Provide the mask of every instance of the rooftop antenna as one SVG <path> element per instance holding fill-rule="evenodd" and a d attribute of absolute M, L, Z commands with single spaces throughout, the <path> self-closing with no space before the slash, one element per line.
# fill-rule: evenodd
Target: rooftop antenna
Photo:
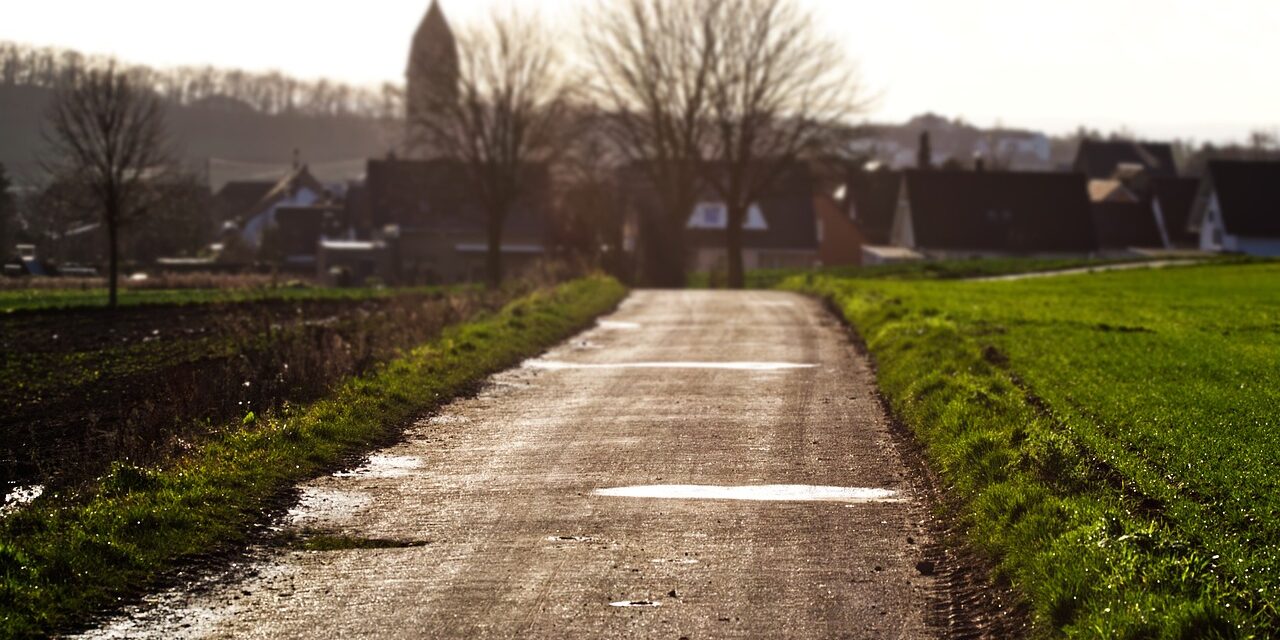
<path fill-rule="evenodd" d="M 297 147 L 293 150 L 292 161 L 292 167 L 294 171 L 298 170 L 300 166 L 300 151 Z"/>

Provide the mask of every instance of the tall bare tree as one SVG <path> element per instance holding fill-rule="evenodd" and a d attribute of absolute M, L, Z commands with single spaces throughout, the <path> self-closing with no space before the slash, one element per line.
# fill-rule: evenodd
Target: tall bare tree
<path fill-rule="evenodd" d="M 456 92 L 438 91 L 418 97 L 423 108 L 416 110 L 409 124 L 430 154 L 460 161 L 485 212 L 488 244 L 486 266 L 488 284 L 494 288 L 502 282 L 502 238 L 504 224 L 514 205 L 527 194 L 531 176 L 554 160 L 561 142 L 560 135 L 569 101 L 571 83 L 550 31 L 538 19 L 525 15 L 502 16 L 496 13 L 484 24 L 463 32 L 457 39 L 459 63 Z"/>
<path fill-rule="evenodd" d="M 57 90 L 49 112 L 46 138 L 58 156 L 50 165 L 50 171 L 81 183 L 96 203 L 108 236 L 109 307 L 116 307 L 118 300 L 120 229 L 123 224 L 144 214 L 154 193 L 147 181 L 169 164 L 168 146 L 161 98 L 148 87 L 139 85 L 113 65 L 72 75 Z"/>
<path fill-rule="evenodd" d="M 813 16 L 800 8 L 794 0 L 720 0 L 701 18 L 705 29 L 719 36 L 709 75 L 709 110 L 713 127 L 703 177 L 724 202 L 727 210 L 726 241 L 729 287 L 740 288 L 744 285 L 743 224 L 751 206 L 768 193 L 785 173 L 795 169 L 802 158 L 820 155 L 837 142 L 850 117 L 865 105 L 855 73 L 838 43 L 821 33 Z"/>
<path fill-rule="evenodd" d="M 587 16 L 583 31 L 598 102 L 612 116 L 608 123 L 611 136 L 633 167 L 641 172 L 652 186 L 660 208 L 656 216 L 641 217 L 643 279 L 651 285 L 684 286 L 684 229 L 699 196 L 699 172 L 709 134 L 709 93 L 718 35 L 705 18 L 715 13 L 722 0 L 604 0 Z"/>
<path fill-rule="evenodd" d="M 17 208 L 14 196 L 11 192 L 12 184 L 8 176 L 4 165 L 0 163 L 0 259 L 9 259 L 9 253 L 14 250 L 11 240 L 13 234 L 16 230 L 16 218 Z"/>

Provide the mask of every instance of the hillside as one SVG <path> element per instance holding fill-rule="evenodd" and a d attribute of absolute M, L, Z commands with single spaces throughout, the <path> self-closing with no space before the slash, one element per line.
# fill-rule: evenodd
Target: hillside
<path fill-rule="evenodd" d="M 211 159 L 231 162 L 218 162 L 210 177 L 216 189 L 225 180 L 252 176 L 255 171 L 263 171 L 263 165 L 286 165 L 291 162 L 294 149 L 300 150 L 302 159 L 321 169 L 317 171 L 321 180 L 337 180 L 354 177 L 365 158 L 385 155 L 399 138 L 399 123 L 352 115 L 267 114 L 231 103 L 223 103 L 216 106 L 171 106 L 168 111 L 168 122 L 175 146 L 181 158 L 197 171 L 208 170 Z M 52 93 L 50 89 L 30 86 L 0 86 L 0 160 L 20 181 L 31 182 L 39 177 L 39 158 L 45 148 L 41 133 L 42 118 Z"/>

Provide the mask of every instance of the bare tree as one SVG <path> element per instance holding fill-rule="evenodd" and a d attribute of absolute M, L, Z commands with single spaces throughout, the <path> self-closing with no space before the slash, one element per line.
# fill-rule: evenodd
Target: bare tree
<path fill-rule="evenodd" d="M 684 286 L 684 229 L 700 194 L 699 172 L 709 134 L 709 91 L 718 35 L 705 18 L 715 13 L 722 0 L 606 0 L 587 16 L 583 30 L 597 98 L 611 117 L 608 122 L 611 137 L 635 170 L 640 171 L 653 188 L 660 209 L 655 216 L 641 217 L 644 280 L 653 285 Z"/>
<path fill-rule="evenodd" d="M 813 16 L 801 9 L 794 0 L 720 0 L 702 20 L 706 29 L 720 36 L 709 79 L 710 113 L 714 127 L 703 177 L 723 201 L 727 210 L 726 240 L 729 287 L 739 288 L 744 285 L 742 228 L 750 207 L 775 187 L 779 179 L 805 157 L 814 157 L 832 148 L 847 121 L 865 105 L 855 74 L 838 43 L 820 33 Z"/>
<path fill-rule="evenodd" d="M 154 192 L 148 184 L 149 179 L 169 163 L 162 100 L 148 87 L 139 86 L 112 65 L 73 76 L 58 89 L 48 116 L 47 140 L 59 157 L 49 167 L 51 173 L 68 176 L 83 185 L 96 203 L 108 236 L 109 286 L 109 307 L 117 306 L 119 263 L 119 231 L 123 223 L 144 213 Z"/>
<path fill-rule="evenodd" d="M 422 108 L 414 112 L 409 123 L 430 153 L 460 162 L 485 212 L 488 244 L 486 266 L 488 284 L 496 288 L 502 281 L 502 234 L 508 214 L 530 186 L 530 177 L 553 160 L 561 142 L 559 133 L 568 107 L 570 87 L 560 55 L 548 30 L 535 18 L 519 15 L 504 17 L 495 13 L 485 24 L 465 32 L 458 38 L 459 62 L 456 91 L 435 91 L 420 97 Z"/>
<path fill-rule="evenodd" d="M 11 240 L 13 234 L 16 230 L 16 221 L 17 207 L 14 196 L 10 190 L 12 186 L 4 165 L 0 163 L 0 260 L 8 259 L 10 252 L 14 250 Z"/>

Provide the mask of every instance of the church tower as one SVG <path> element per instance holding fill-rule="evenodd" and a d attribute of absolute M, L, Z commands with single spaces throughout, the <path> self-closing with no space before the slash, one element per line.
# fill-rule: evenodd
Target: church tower
<path fill-rule="evenodd" d="M 413 39 L 406 74 L 406 102 L 409 127 L 409 148 L 416 152 L 421 145 L 414 140 L 414 121 L 439 101 L 454 101 L 458 98 L 459 62 L 456 39 L 437 1 L 433 0 Z"/>

